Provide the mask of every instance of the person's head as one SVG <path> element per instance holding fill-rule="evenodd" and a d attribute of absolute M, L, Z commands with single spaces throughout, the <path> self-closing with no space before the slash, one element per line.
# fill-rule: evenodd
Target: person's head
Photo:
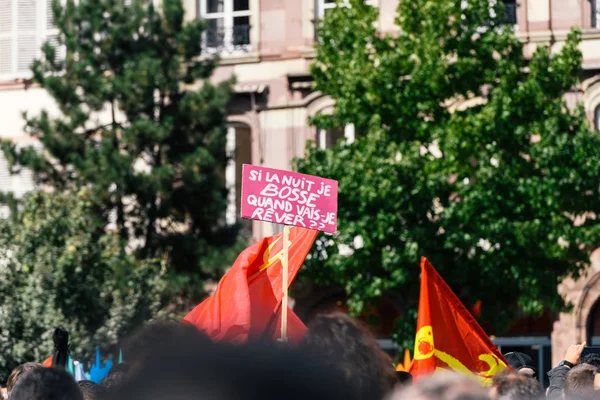
<path fill-rule="evenodd" d="M 191 338 L 199 338 L 199 332 L 194 326 L 190 325 L 166 321 L 167 322 L 156 322 L 143 327 L 139 330 L 127 340 L 125 342 L 123 347 L 126 358 L 126 362 L 134 369 L 145 362 L 145 359 L 151 355 L 158 349 L 167 349 L 176 346 L 178 342 Z M 207 341 L 211 341 L 204 335 L 200 336 Z"/>
<path fill-rule="evenodd" d="M 319 363 L 306 354 L 293 349 L 287 349 L 263 343 L 251 343 L 243 345 L 237 345 L 207 341 L 199 337 L 182 337 L 170 347 L 159 347 L 146 358 L 147 362 L 139 366 L 138 370 L 133 372 L 123 384 L 117 387 L 111 395 L 111 400 L 193 400 L 198 399 L 235 400 L 316 400 L 358 400 L 338 372 Z"/>
<path fill-rule="evenodd" d="M 489 392 L 476 380 L 460 374 L 449 373 L 436 373 L 430 377 L 419 380 L 414 385 L 397 390 L 390 398 L 390 400 L 490 400 Z"/>
<path fill-rule="evenodd" d="M 18 381 L 14 387 L 10 395 L 10 400 L 83 400 L 83 395 L 72 377 L 66 371 L 50 368 L 36 368 L 23 376 Z"/>
<path fill-rule="evenodd" d="M 596 353 L 591 353 L 584 356 L 580 359 L 580 363 L 582 364 L 586 364 L 591 365 L 596 368 L 600 370 L 600 354 Z"/>
<path fill-rule="evenodd" d="M 545 396 L 542 388 L 538 381 L 531 377 L 515 372 L 506 370 L 497 374 L 493 377 L 490 395 L 493 400 L 542 400 Z"/>
<path fill-rule="evenodd" d="M 594 393 L 594 375 L 596 368 L 588 364 L 579 364 L 573 368 L 567 373 L 564 384 L 563 397 L 568 398 L 586 397 Z"/>
<path fill-rule="evenodd" d="M 504 355 L 505 358 L 508 362 L 511 368 L 520 374 L 535 378 L 537 374 L 537 369 L 535 364 L 530 356 L 524 353 L 518 352 L 511 352 Z"/>
<path fill-rule="evenodd" d="M 302 349 L 308 353 L 323 360 L 329 366 L 337 369 L 344 374 L 349 384 L 353 386 L 362 399 L 380 399 L 387 393 L 391 391 L 398 382 L 395 369 L 388 355 L 381 349 L 373 335 L 365 328 L 355 320 L 345 314 L 336 313 L 325 315 L 319 315 L 310 323 L 308 331 L 303 340 Z"/>
<path fill-rule="evenodd" d="M 28 373 L 36 369 L 43 367 L 39 364 L 35 363 L 26 363 L 20 365 L 11 372 L 7 381 L 7 385 L 6 389 L 9 394 L 11 392 L 18 380 Z"/>
<path fill-rule="evenodd" d="M 99 385 L 94 382 L 88 380 L 84 380 L 77 383 L 77 384 L 83 395 L 84 400 L 104 400 L 107 396 L 107 391 L 104 387 Z"/>
<path fill-rule="evenodd" d="M 102 386 L 106 388 L 107 390 L 112 391 L 116 387 L 124 382 L 129 372 L 130 368 L 128 364 L 122 363 L 113 366 L 105 378 L 101 382 Z"/>

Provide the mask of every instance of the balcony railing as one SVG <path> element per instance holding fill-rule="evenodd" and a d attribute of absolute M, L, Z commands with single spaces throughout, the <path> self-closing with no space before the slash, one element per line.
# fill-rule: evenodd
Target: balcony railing
<path fill-rule="evenodd" d="M 229 29 L 220 28 L 214 29 L 208 29 L 205 34 L 204 44 L 208 51 L 214 53 L 223 53 L 246 52 L 250 50 L 250 25 L 239 25 Z"/>

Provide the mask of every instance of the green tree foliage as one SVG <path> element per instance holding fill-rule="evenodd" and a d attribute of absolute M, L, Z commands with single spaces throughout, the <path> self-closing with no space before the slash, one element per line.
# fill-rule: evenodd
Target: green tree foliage
<path fill-rule="evenodd" d="M 237 228 L 226 226 L 224 216 L 227 203 L 227 192 L 222 175 L 227 159 L 225 148 L 225 128 L 226 108 L 231 92 L 231 80 L 214 86 L 209 79 L 216 66 L 215 58 L 202 56 L 202 35 L 205 29 L 204 23 L 198 20 L 184 24 L 184 11 L 181 0 L 163 0 L 158 10 L 147 0 L 67 0 L 63 8 L 60 1 L 53 1 L 54 23 L 59 31 L 57 47 L 45 43 L 44 58 L 33 63 L 34 81 L 48 91 L 60 109 L 60 117 L 54 118 L 45 111 L 35 116 L 25 114 L 27 132 L 42 143 L 43 152 L 30 148 L 19 151 L 9 143 L 4 144 L 4 151 L 14 169 L 25 167 L 33 169 L 37 183 L 61 190 L 87 188 L 101 218 L 108 222 L 112 214 L 122 239 L 132 239 L 130 243 L 141 257 L 154 257 L 169 253 L 171 265 L 185 276 L 210 277 L 215 273 L 202 268 L 202 258 L 236 242 Z"/>
<path fill-rule="evenodd" d="M 600 244 L 600 222 L 594 216 L 600 214 L 600 135 L 591 129 L 581 106 L 569 109 L 563 97 L 577 82 L 581 72 L 580 33 L 571 31 L 562 50 L 553 54 L 541 45 L 529 61 L 524 57 L 522 44 L 503 20 L 502 1 L 491 7 L 489 0 L 400 0 L 396 21 L 399 33 L 381 36 L 376 29 L 377 10 L 354 0 L 349 7 L 340 7 L 328 13 L 318 30 L 317 58 L 312 70 L 317 89 L 336 100 L 333 116 L 318 116 L 314 122 L 323 128 L 356 124 L 357 140 L 351 144 L 344 142 L 327 151 L 309 147 L 306 158 L 297 162 L 299 171 L 339 180 L 339 235 L 321 237 L 308 267 L 309 275 L 319 283 L 344 286 L 351 311 L 358 313 L 384 296 L 393 300 L 400 310 L 399 340 L 412 341 L 418 300 L 420 256 L 427 256 L 467 306 L 482 300 L 482 319 L 492 324 L 496 334 L 505 330 L 520 308 L 529 314 L 565 308 L 565 302 L 557 293 L 557 284 L 566 276 L 577 275 L 589 259 L 589 250 Z M 351 256 L 339 251 L 341 246 L 354 252 Z M 575 217 L 588 215 L 587 219 L 574 223 Z"/>
<path fill-rule="evenodd" d="M 163 276 L 164 264 L 158 261 L 138 260 L 124 252 L 120 238 L 116 232 L 105 232 L 103 221 L 94 216 L 94 205 L 86 192 L 53 194 L 40 192 L 27 195 L 19 212 L 0 222 L 0 381 L 5 381 L 12 368 L 21 363 L 30 361 L 41 362 L 53 353 L 52 334 L 55 327 L 64 326 L 69 330 L 71 350 L 75 359 L 91 362 L 93 349 L 98 346 L 108 349 L 131 330 L 154 317 L 159 306 L 164 284 Z"/>

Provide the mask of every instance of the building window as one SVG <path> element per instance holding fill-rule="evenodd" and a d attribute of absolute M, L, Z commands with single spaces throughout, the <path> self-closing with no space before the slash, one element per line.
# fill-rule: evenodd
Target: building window
<path fill-rule="evenodd" d="M 227 135 L 226 150 L 229 160 L 225 172 L 225 180 L 228 191 L 228 205 L 226 213 L 226 222 L 231 225 L 235 223 L 239 220 L 241 212 L 241 198 L 242 170 L 243 164 L 252 164 L 252 145 L 251 130 L 248 126 L 241 124 L 233 124 L 227 127 Z M 242 230 L 251 235 L 251 221 L 247 220 L 242 220 Z"/>
<path fill-rule="evenodd" d="M 335 129 L 322 129 L 318 130 L 317 137 L 317 144 L 319 148 L 324 150 L 329 149 L 336 145 L 340 139 L 345 138 L 347 143 L 350 144 L 354 142 L 355 138 L 355 129 L 353 124 L 347 124 L 343 129 L 339 128 Z"/>
<path fill-rule="evenodd" d="M 516 25 L 517 23 L 517 5 L 516 0 L 504 0 L 503 3 L 504 3 L 505 21 L 508 24 L 512 25 Z"/>
<path fill-rule="evenodd" d="M 599 105 L 595 108 L 594 113 L 594 126 L 596 130 L 600 130 L 600 105 Z"/>
<path fill-rule="evenodd" d="M 250 19 L 251 15 L 250 4 L 250 0 L 200 0 L 200 15 L 207 23 L 207 29 L 204 40 L 207 48 L 213 52 L 244 52 L 250 50 Z"/>
<path fill-rule="evenodd" d="M 591 6 L 591 26 L 594 28 L 600 28 L 600 0 L 590 0 Z"/>
<path fill-rule="evenodd" d="M 34 180 L 32 172 L 28 169 L 21 169 L 17 174 L 11 174 L 9 163 L 4 156 L 4 155 L 0 150 L 0 193 L 12 193 L 15 199 L 20 199 L 28 192 L 35 190 Z M 9 215 L 9 207 L 0 203 L 0 219 L 7 218 Z"/>
<path fill-rule="evenodd" d="M 6 80 L 31 77 L 30 67 L 33 61 L 41 56 L 41 48 L 44 42 L 48 41 L 52 44 L 57 45 L 58 31 L 52 21 L 52 0 L 0 0 L 0 80 Z M 57 56 L 62 56 L 59 50 Z"/>

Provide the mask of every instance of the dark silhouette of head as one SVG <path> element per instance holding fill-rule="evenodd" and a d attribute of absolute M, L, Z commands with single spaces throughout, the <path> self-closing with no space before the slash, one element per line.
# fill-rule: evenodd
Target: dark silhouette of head
<path fill-rule="evenodd" d="M 544 399 L 545 395 L 542 387 L 537 380 L 529 376 L 512 371 L 504 370 L 493 377 L 490 395 L 495 400 L 540 400 Z"/>
<path fill-rule="evenodd" d="M 372 333 L 357 321 L 343 313 L 330 314 L 317 316 L 311 323 L 301 346 L 304 351 L 320 359 L 329 366 L 340 371 L 362 400 L 381 399 L 399 382 L 391 359 L 380 347 Z"/>
<path fill-rule="evenodd" d="M 124 363 L 120 363 L 113 366 L 107 375 L 102 381 L 102 386 L 111 391 L 116 387 L 122 384 L 126 379 L 129 373 L 130 369 L 129 365 Z"/>
<path fill-rule="evenodd" d="M 99 385 L 94 382 L 87 380 L 79 381 L 77 384 L 82 393 L 85 400 L 102 400 L 107 398 L 108 391 L 104 387 Z"/>
<path fill-rule="evenodd" d="M 198 332 L 196 328 L 190 325 L 167 321 L 151 323 L 140 329 L 124 342 L 122 347 L 126 362 L 134 369 L 145 362 L 145 359 L 150 356 L 158 350 L 163 349 L 167 350 L 172 347 L 177 347 L 177 342 L 186 340 L 191 337 L 198 338 Z M 210 340 L 203 336 L 204 340 Z"/>
<path fill-rule="evenodd" d="M 333 370 L 325 368 L 304 354 L 296 351 L 262 343 L 235 345 L 224 343 L 214 343 L 197 332 L 195 337 L 190 335 L 176 335 L 178 340 L 172 346 L 154 347 L 151 341 L 147 344 L 156 350 L 145 355 L 145 363 L 132 373 L 126 382 L 117 388 L 111 398 L 117 400 L 190 400 L 200 399 L 223 400 L 295 400 L 357 400 L 353 393 L 344 384 L 343 378 Z"/>
<path fill-rule="evenodd" d="M 27 374 L 37 368 L 42 368 L 41 364 L 33 363 L 26 363 L 20 365 L 11 372 L 7 381 L 7 393 L 10 394 L 12 390 L 18 381 L 20 379 Z"/>
<path fill-rule="evenodd" d="M 10 395 L 10 400 L 83 400 L 83 396 L 76 383 L 70 375 L 66 371 L 52 368 L 36 368 L 25 375 L 17 382 Z"/>
<path fill-rule="evenodd" d="M 594 394 L 594 376 L 596 368 L 588 364 L 579 364 L 570 370 L 565 377 L 563 392 L 564 397 L 568 398 L 585 398 Z"/>
<path fill-rule="evenodd" d="M 531 377 L 537 377 L 537 367 L 530 356 L 524 353 L 518 352 L 511 352 L 504 355 L 505 358 L 508 362 L 511 368 L 520 374 L 525 375 Z"/>
<path fill-rule="evenodd" d="M 596 353 L 589 353 L 591 354 L 587 354 L 581 358 L 580 363 L 581 364 L 586 364 L 591 365 L 596 368 L 600 370 L 600 354 Z"/>
<path fill-rule="evenodd" d="M 438 373 L 426 378 L 421 379 L 411 386 L 405 387 L 395 391 L 389 400 L 490 400 L 489 391 L 481 386 L 479 382 L 464 375 L 452 373 Z"/>

